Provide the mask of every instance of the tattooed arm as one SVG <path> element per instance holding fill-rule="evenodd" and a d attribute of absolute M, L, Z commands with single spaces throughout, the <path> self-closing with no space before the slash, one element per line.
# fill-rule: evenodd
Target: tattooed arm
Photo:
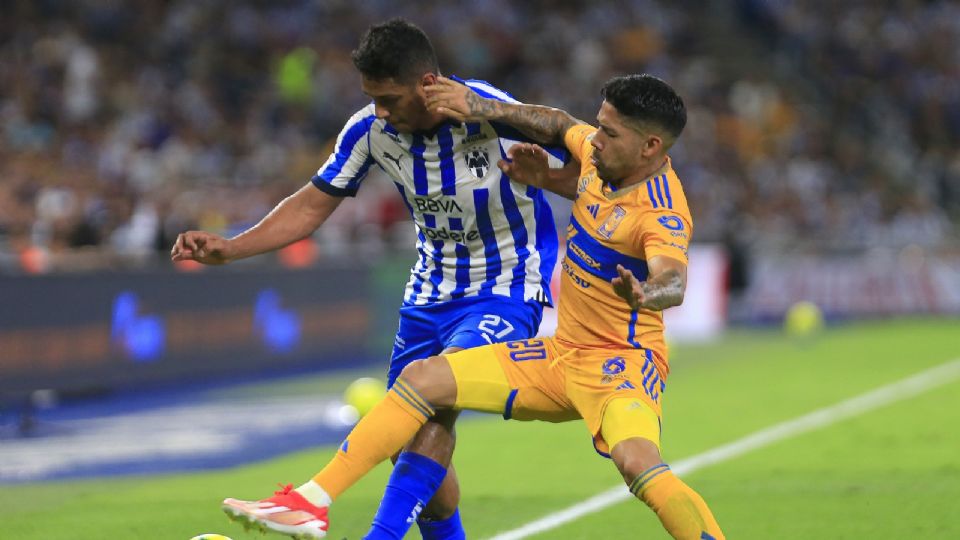
<path fill-rule="evenodd" d="M 661 256 L 654 256 L 648 261 L 649 277 L 645 282 L 639 282 L 632 272 L 619 265 L 617 267 L 619 276 L 611 281 L 615 292 L 625 300 L 633 310 L 640 308 L 656 311 L 660 311 L 670 307 L 680 305 L 683 300 L 686 283 L 686 265 L 680 261 L 669 257 Z"/>
<path fill-rule="evenodd" d="M 428 109 L 462 122 L 466 121 L 485 120 L 498 121 L 511 125 L 532 139 L 543 144 L 562 145 L 564 136 L 567 130 L 575 125 L 584 123 L 562 110 L 545 106 L 510 103 L 484 98 L 465 85 L 441 76 L 435 84 L 426 87 Z"/>

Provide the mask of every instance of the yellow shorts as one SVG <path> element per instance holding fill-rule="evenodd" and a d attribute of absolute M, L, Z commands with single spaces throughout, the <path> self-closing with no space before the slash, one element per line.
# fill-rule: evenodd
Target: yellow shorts
<path fill-rule="evenodd" d="M 661 404 L 665 384 L 651 351 L 640 349 L 601 350 L 569 348 L 561 345 L 552 338 L 538 338 L 496 344 L 460 351 L 446 356 L 457 382 L 458 392 L 455 408 L 503 414 L 505 419 L 561 421 L 583 418 L 594 439 L 595 448 L 603 455 L 608 455 L 611 448 L 626 438 L 642 437 L 660 446 Z"/>

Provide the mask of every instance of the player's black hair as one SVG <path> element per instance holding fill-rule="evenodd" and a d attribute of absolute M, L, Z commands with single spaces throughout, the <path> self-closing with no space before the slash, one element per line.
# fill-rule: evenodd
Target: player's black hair
<path fill-rule="evenodd" d="M 359 46 L 351 54 L 354 65 L 366 78 L 377 80 L 383 80 L 391 78 L 398 82 L 408 82 L 427 72 L 438 73 L 438 64 L 435 51 L 427 35 L 417 26 L 401 18 L 393 18 L 388 21 L 369 27 L 362 37 Z"/>
<path fill-rule="evenodd" d="M 686 125 L 686 110 L 682 98 L 664 81 L 647 73 L 615 77 L 607 81 L 601 90 L 601 94 L 607 102 L 614 106 L 619 113 L 642 124 L 652 124 L 661 128 L 675 141 Z"/>

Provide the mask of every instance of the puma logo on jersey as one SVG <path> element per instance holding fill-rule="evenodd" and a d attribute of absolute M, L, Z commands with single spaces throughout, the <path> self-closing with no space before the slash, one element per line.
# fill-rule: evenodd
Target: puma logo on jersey
<path fill-rule="evenodd" d="M 402 170 L 402 168 L 400 162 L 400 156 L 395 157 L 393 156 L 389 153 L 385 151 L 383 153 L 383 157 L 390 160 L 394 162 L 398 169 L 398 170 Z"/>

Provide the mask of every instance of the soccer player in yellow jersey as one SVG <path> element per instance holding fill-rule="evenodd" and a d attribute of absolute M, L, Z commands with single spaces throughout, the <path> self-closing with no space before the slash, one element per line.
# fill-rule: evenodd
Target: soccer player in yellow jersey
<path fill-rule="evenodd" d="M 429 358 L 407 365 L 387 396 L 351 432 L 332 461 L 312 479 L 317 497 L 286 491 L 262 501 L 224 500 L 224 510 L 269 529 L 308 538 L 323 538 L 327 504 L 369 470 L 401 447 L 438 408 L 469 409 L 501 414 L 506 418 L 562 421 L 583 418 L 599 452 L 612 458 L 631 492 L 651 508 L 674 539 L 720 539 L 724 536 L 704 500 L 671 472 L 660 456 L 661 405 L 668 369 L 661 310 L 682 303 L 686 280 L 687 248 L 693 225 L 682 187 L 666 153 L 679 136 L 686 122 L 685 104 L 668 84 L 647 74 L 613 78 L 604 85 L 596 129 L 560 110 L 541 106 L 506 103 L 483 98 L 459 82 L 441 78 L 427 90 L 429 108 L 460 121 L 488 120 L 508 123 L 543 144 L 563 141 L 582 166 L 579 180 L 552 185 L 546 173 L 545 153 L 535 145 L 517 145 L 499 166 L 514 179 L 547 188 L 575 200 L 567 235 L 556 336 L 507 342 Z"/>

